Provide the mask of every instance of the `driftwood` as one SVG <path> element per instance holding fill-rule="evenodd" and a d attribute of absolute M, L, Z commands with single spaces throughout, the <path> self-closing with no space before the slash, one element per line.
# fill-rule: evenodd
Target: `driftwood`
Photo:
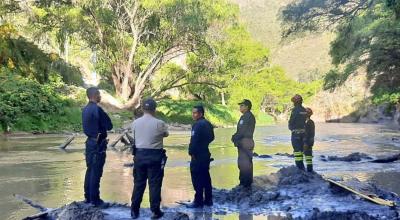
<path fill-rule="evenodd" d="M 126 145 L 131 145 L 131 142 L 130 141 L 126 136 L 125 134 L 123 137 L 122 135 L 121 142 L 124 143 Z"/>
<path fill-rule="evenodd" d="M 125 130 L 122 134 L 118 135 L 116 139 L 112 143 L 108 145 L 108 147 L 115 148 L 115 146 L 122 138 L 126 133 L 126 132 Z"/>
<path fill-rule="evenodd" d="M 74 134 L 73 136 L 69 137 L 64 143 L 59 146 L 60 149 L 64 149 L 74 140 L 75 136 Z"/>
<path fill-rule="evenodd" d="M 34 208 L 40 211 L 41 212 L 27 217 L 23 218 L 23 220 L 27 220 L 42 219 L 47 216 L 51 209 L 47 208 L 36 202 L 32 201 L 32 200 L 20 195 L 16 194 L 14 194 L 14 197 L 19 200 L 24 202 Z"/>
<path fill-rule="evenodd" d="M 371 202 L 381 205 L 392 207 L 396 206 L 395 202 L 394 201 L 386 200 L 381 198 L 376 195 L 363 193 L 347 186 L 341 183 L 328 178 L 324 178 L 324 179 L 332 184 L 345 190 L 355 194 Z"/>
<path fill-rule="evenodd" d="M 22 219 L 23 220 L 37 220 L 35 219 L 39 220 L 43 219 L 47 217 L 49 213 L 49 211 L 44 211 L 46 212 L 42 212 L 29 216 L 28 216 Z"/>
<path fill-rule="evenodd" d="M 371 162 L 376 163 L 388 163 L 396 161 L 400 159 L 400 154 L 395 154 L 397 155 L 394 155 L 383 158 L 376 159 L 371 161 Z"/>

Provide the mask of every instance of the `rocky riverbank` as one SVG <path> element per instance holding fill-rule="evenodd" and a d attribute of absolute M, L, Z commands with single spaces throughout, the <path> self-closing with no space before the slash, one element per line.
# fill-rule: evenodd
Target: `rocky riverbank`
<path fill-rule="evenodd" d="M 280 169 L 277 173 L 269 175 L 255 177 L 252 188 L 245 188 L 238 186 L 232 189 L 214 189 L 214 207 L 208 208 L 191 210 L 182 205 L 171 207 L 162 207 L 166 214 L 162 219 L 197 219 L 198 214 L 208 213 L 211 219 L 223 219 L 223 216 L 232 213 L 242 213 L 253 215 L 273 216 L 281 219 L 399 219 L 399 209 L 375 204 L 360 198 L 354 194 L 332 186 L 319 174 L 300 171 L 293 166 Z M 53 209 L 47 209 L 47 219 L 56 219 L 65 220 L 74 219 L 121 220 L 130 218 L 130 208 L 125 204 L 111 203 L 108 207 L 100 209 L 81 202 L 74 202 L 64 206 Z M 364 193 L 373 194 L 381 198 L 393 201 L 399 204 L 400 198 L 395 194 L 381 189 L 372 184 L 352 180 L 346 184 Z M 142 218 L 149 218 L 151 214 L 147 207 L 140 212 Z"/>

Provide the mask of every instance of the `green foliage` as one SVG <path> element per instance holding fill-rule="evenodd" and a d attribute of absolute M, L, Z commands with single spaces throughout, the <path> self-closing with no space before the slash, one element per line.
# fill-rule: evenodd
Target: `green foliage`
<path fill-rule="evenodd" d="M 47 54 L 36 45 L 18 34 L 14 26 L 10 24 L 0 25 L 0 65 L 14 70 L 13 72 L 24 77 L 29 77 L 36 80 L 41 83 L 48 83 L 50 78 L 58 77 L 58 75 L 62 76 L 64 82 L 71 84 L 80 85 L 82 84 L 81 75 L 79 69 L 63 61 L 55 53 Z"/>
<path fill-rule="evenodd" d="M 203 103 L 194 101 L 189 101 L 179 100 L 175 101 L 171 100 L 164 100 L 159 102 L 157 110 L 158 112 L 158 116 L 167 122 L 171 123 L 173 122 L 187 124 L 193 124 L 192 113 L 192 109 L 194 105 L 202 104 L 205 108 L 206 113 L 205 114 L 206 118 L 215 126 L 221 126 L 234 125 L 237 121 L 238 117 L 238 113 L 227 108 L 229 107 L 218 104 Z"/>
<path fill-rule="evenodd" d="M 302 94 L 305 101 L 321 89 L 321 81 L 315 81 L 311 83 L 299 83 L 289 79 L 285 75 L 284 71 L 280 68 L 276 67 L 270 67 L 272 68 L 267 68 L 257 73 L 242 75 L 230 88 L 230 98 L 229 102 L 231 106 L 235 105 L 241 100 L 245 98 L 251 100 L 253 104 L 253 110 L 257 115 L 259 110 L 275 115 L 287 112 L 292 107 L 290 100 L 295 93 Z"/>
<path fill-rule="evenodd" d="M 57 94 L 56 89 L 60 86 L 55 83 L 43 85 L 34 80 L 17 76 L 14 71 L 6 68 L 0 68 L 0 123 L 3 130 L 7 130 L 8 126 L 12 130 L 37 131 L 51 131 L 63 129 L 70 129 L 77 130 L 80 126 L 80 119 L 76 115 L 79 109 L 73 106 L 73 102 Z"/>
<path fill-rule="evenodd" d="M 397 91 L 396 90 L 400 85 L 400 46 L 399 42 L 400 30 L 400 21 L 399 17 L 400 7 L 399 1 L 395 0 L 370 0 L 360 1 L 355 4 L 349 1 L 342 1 L 338 0 L 328 1 L 317 1 L 304 0 L 290 4 L 284 11 L 284 20 L 289 27 L 289 32 L 301 32 L 307 30 L 314 30 L 326 28 L 329 24 L 336 27 L 336 39 L 332 42 L 330 53 L 333 63 L 336 67 L 325 76 L 324 89 L 332 89 L 346 81 L 349 76 L 356 73 L 362 67 L 366 67 L 367 76 L 372 88 L 375 102 L 381 102 L 384 100 L 391 102 Z"/>

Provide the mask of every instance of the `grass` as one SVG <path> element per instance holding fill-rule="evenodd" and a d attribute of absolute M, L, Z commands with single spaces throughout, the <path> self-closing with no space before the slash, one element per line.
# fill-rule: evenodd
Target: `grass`
<path fill-rule="evenodd" d="M 236 126 L 237 122 L 240 117 L 240 112 L 236 109 L 231 108 L 220 104 L 203 103 L 194 101 L 178 100 L 164 100 L 158 103 L 157 116 L 168 123 L 190 124 L 194 123 L 191 116 L 192 107 L 202 103 L 206 111 L 206 118 L 214 125 L 219 127 Z M 52 114 L 47 116 L 45 120 L 39 120 L 35 117 L 31 115 L 24 115 L 17 120 L 11 127 L 11 131 L 39 132 L 41 133 L 69 131 L 78 132 L 82 132 L 81 113 L 81 108 L 77 106 L 72 106 L 65 109 L 61 115 Z M 110 117 L 113 123 L 115 129 L 123 126 L 124 122 L 132 120 L 132 112 L 128 111 L 122 111 L 115 113 L 110 113 Z M 257 125 L 260 126 L 274 123 L 273 118 L 264 113 L 261 112 L 256 115 L 257 119 Z"/>

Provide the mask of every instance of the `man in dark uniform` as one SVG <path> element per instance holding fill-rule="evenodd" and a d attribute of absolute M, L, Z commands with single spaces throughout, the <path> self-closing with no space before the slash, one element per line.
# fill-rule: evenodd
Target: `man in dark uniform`
<path fill-rule="evenodd" d="M 153 99 L 149 98 L 143 102 L 143 116 L 135 120 L 132 124 L 132 132 L 135 146 L 134 155 L 134 187 L 131 199 L 131 217 L 135 219 L 139 218 L 139 211 L 147 181 L 149 182 L 150 208 L 153 213 L 152 219 L 156 219 L 160 218 L 165 214 L 160 210 L 161 194 L 161 190 L 164 174 L 164 167 L 167 159 L 165 150 L 163 148 L 163 138 L 168 136 L 168 128 L 165 122 L 156 118 L 155 115 L 157 103 Z"/>
<path fill-rule="evenodd" d="M 191 157 L 190 167 L 191 173 L 192 183 L 195 191 L 195 195 L 192 204 L 187 205 L 188 208 L 198 208 L 203 207 L 203 205 L 209 206 L 213 206 L 212 195 L 212 187 L 210 174 L 209 172 L 211 155 L 208 147 L 210 143 L 214 140 L 214 133 L 212 124 L 204 118 L 204 110 L 203 106 L 194 106 L 192 110 L 192 117 L 195 122 L 192 127 L 191 136 L 189 147 L 189 152 L 188 152 Z"/>
<path fill-rule="evenodd" d="M 240 104 L 240 111 L 242 115 L 237 125 L 237 132 L 233 135 L 231 140 L 238 149 L 238 167 L 240 171 L 239 177 L 240 185 L 246 187 L 250 187 L 253 181 L 253 165 L 252 161 L 254 146 L 253 133 L 254 133 L 256 121 L 254 116 L 251 111 L 252 105 L 251 100 L 244 99 Z"/>
<path fill-rule="evenodd" d="M 306 133 L 304 143 L 304 149 L 303 149 L 306 161 L 307 171 L 309 172 L 313 172 L 313 160 L 312 162 L 313 156 L 313 149 L 315 133 L 315 124 L 311 117 L 313 113 L 312 109 L 310 108 L 306 108 L 307 116 L 305 125 L 305 129 Z"/>
<path fill-rule="evenodd" d="M 102 175 L 106 157 L 107 139 L 107 131 L 113 128 L 110 118 L 98 104 L 102 100 L 98 88 L 92 87 L 86 91 L 89 102 L 84 108 L 82 112 L 82 124 L 85 135 L 87 136 L 85 153 L 87 170 L 86 171 L 84 186 L 84 190 L 85 202 L 89 202 L 97 206 L 101 206 L 105 204 L 100 198 L 100 191 L 99 193 L 100 181 Z"/>
<path fill-rule="evenodd" d="M 304 170 L 303 155 L 303 150 L 305 135 L 305 125 L 307 114 L 306 110 L 302 105 L 303 100 L 301 96 L 297 94 L 291 98 L 292 103 L 293 101 L 294 107 L 292 110 L 288 125 L 289 129 L 290 131 L 291 129 L 291 140 L 294 151 L 295 163 L 298 168 L 302 170 Z"/>

